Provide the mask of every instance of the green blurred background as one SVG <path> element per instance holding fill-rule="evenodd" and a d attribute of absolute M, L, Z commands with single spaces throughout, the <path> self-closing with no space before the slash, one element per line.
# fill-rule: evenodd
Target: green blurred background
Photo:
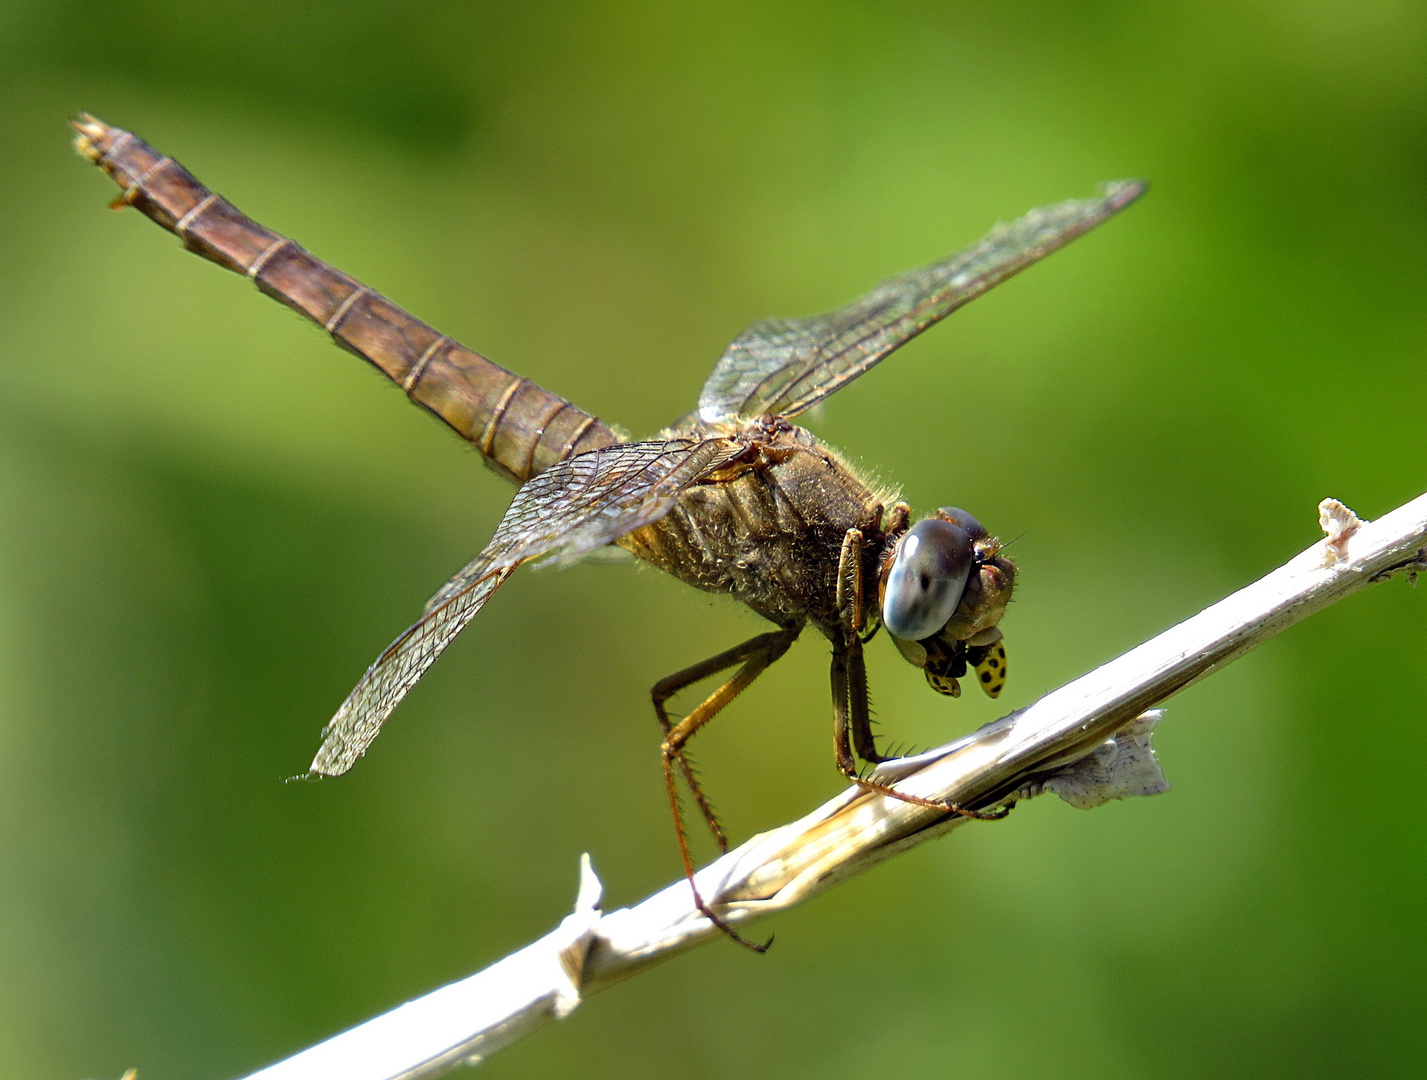
<path fill-rule="evenodd" d="M 974 305 L 829 402 L 815 429 L 923 508 L 954 501 L 1019 543 L 1020 593 L 1006 621 L 1012 678 L 1002 703 L 938 698 L 883 640 L 871 652 L 884 738 L 932 746 L 1039 695 L 1253 579 L 1316 540 L 1315 503 L 1329 494 L 1374 517 L 1427 489 L 1422 368 L 1427 329 L 1427 14 L 1408 0 L 922 3 L 336 3 L 14 0 L 0 7 L 0 927 L 0 1076 L 231 1079 L 470 971 L 545 932 L 570 908 L 579 852 L 591 851 L 611 906 L 633 902 L 678 875 L 646 689 L 660 676 L 759 631 L 757 617 L 656 574 L 607 564 L 517 577 L 413 695 L 359 769 L 338 783 L 283 785 L 309 761 L 321 726 L 367 664 L 488 536 L 511 493 L 469 449 L 301 319 L 189 254 L 137 213 L 106 213 L 113 185 L 68 150 L 65 119 L 82 108 L 139 133 L 247 210 L 479 350 L 641 435 L 685 412 L 724 344 L 753 318 L 818 312 L 979 237 L 991 223 L 1125 175 L 1156 184 L 1127 214 Z M 1157 743 L 1174 792 L 1082 814 L 1050 798 L 917 851 L 776 921 L 778 946 L 763 960 L 717 942 L 615 989 L 485 1067 L 488 1077 L 1004 1075 L 1058 1077 L 1417 1076 L 1427 1049 L 1427 813 L 1418 789 L 1427 743 L 1427 598 L 1397 579 L 1321 614 L 1175 700 Z M 835 793 L 824 643 L 811 634 L 700 742 L 700 762 L 736 838 L 785 821 Z"/>

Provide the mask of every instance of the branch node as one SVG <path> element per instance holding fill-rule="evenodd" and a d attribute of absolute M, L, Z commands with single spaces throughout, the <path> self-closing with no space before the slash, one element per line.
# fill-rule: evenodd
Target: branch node
<path fill-rule="evenodd" d="M 1352 510 L 1335 498 L 1328 498 L 1321 501 L 1318 507 L 1320 525 L 1327 537 L 1324 543 L 1325 550 L 1323 566 L 1328 566 L 1346 561 L 1348 543 L 1364 523 Z"/>
<path fill-rule="evenodd" d="M 589 853 L 583 853 L 580 862 L 580 880 L 574 912 L 563 920 L 557 931 L 557 956 L 565 978 L 558 988 L 553 1010 L 556 1019 L 564 1019 L 580 1004 L 585 962 L 598 930 L 602 914 L 600 906 L 603 886 L 593 869 Z"/>

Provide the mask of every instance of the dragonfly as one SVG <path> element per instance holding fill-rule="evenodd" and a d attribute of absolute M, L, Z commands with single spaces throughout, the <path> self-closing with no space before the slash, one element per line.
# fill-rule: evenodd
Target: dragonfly
<path fill-rule="evenodd" d="M 704 382 L 695 411 L 649 440 L 628 440 L 596 417 L 430 327 L 370 288 L 248 217 L 135 135 L 82 113 L 74 122 L 76 148 L 120 185 L 114 208 L 134 207 L 179 238 L 188 250 L 249 278 L 262 291 L 319 324 L 337 344 L 369 362 L 475 447 L 493 469 L 521 486 L 486 547 L 429 600 L 420 616 L 370 666 L 324 730 L 308 776 L 343 775 L 362 757 L 400 701 L 509 577 L 525 563 L 565 563 L 614 545 L 703 591 L 733 596 L 769 621 L 775 628 L 658 681 L 650 692 L 661 731 L 660 762 L 681 860 L 697 908 L 714 926 L 755 951 L 699 894 L 680 793 L 682 780 L 722 852 L 729 842 L 686 752 L 689 741 L 812 626 L 830 641 L 835 764 L 843 776 L 866 791 L 970 817 L 995 818 L 1006 813 L 931 801 L 895 790 L 864 769 L 886 762 L 872 735 L 864 647 L 881 628 L 938 693 L 958 697 L 967 673 L 992 698 L 1005 686 L 1007 657 L 1000 624 L 1015 583 L 1015 567 L 1000 542 L 971 513 L 949 506 L 912 521 L 912 510 L 793 420 L 960 307 L 1118 213 L 1146 191 L 1143 181 L 1108 182 L 1098 195 L 1035 209 L 956 254 L 889 280 L 845 306 L 820 316 L 755 321 L 728 346 Z M 733 672 L 690 712 L 676 717 L 667 706 L 676 693 L 726 672 Z"/>

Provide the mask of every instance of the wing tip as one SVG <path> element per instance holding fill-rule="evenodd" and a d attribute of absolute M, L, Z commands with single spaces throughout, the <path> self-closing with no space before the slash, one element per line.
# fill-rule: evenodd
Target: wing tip
<path fill-rule="evenodd" d="M 338 777 L 348 772 L 365 753 L 371 741 L 359 742 L 343 737 L 341 732 L 333 730 L 336 723 L 335 719 L 322 733 L 322 741 L 307 771 L 293 779 L 316 780 Z"/>
<path fill-rule="evenodd" d="M 348 772 L 363 754 L 365 750 L 352 754 L 349 747 L 341 746 L 330 748 L 324 743 L 311 763 L 307 772 L 298 775 L 293 779 L 312 780 L 338 777 Z"/>

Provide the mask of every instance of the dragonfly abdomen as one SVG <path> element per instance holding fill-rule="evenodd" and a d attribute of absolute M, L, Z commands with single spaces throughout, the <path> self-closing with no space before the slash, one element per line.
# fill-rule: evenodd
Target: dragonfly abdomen
<path fill-rule="evenodd" d="M 174 159 L 162 155 L 135 136 L 86 115 L 76 122 L 78 150 L 105 170 L 124 190 L 113 206 L 132 205 L 179 238 L 190 251 L 253 280 L 258 288 L 324 328 L 337 343 L 377 367 L 416 401 L 477 447 L 494 469 L 521 483 L 566 457 L 621 441 L 609 427 L 569 402 L 441 334 L 373 290 L 317 258 L 290 239 L 259 224 L 207 188 Z"/>

